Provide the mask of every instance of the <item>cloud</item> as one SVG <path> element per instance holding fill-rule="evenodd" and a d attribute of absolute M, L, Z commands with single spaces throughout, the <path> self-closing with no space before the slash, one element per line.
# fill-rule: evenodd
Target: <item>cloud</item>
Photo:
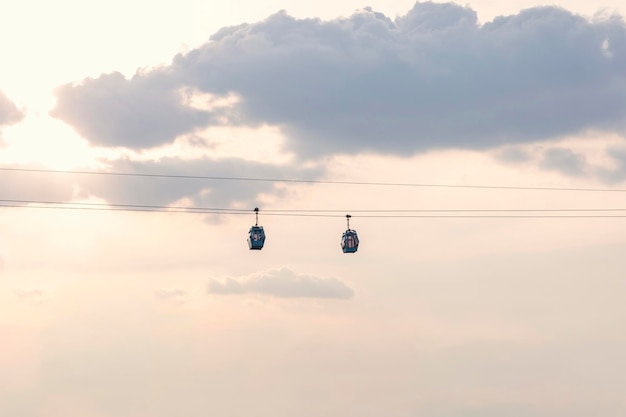
<path fill-rule="evenodd" d="M 543 155 L 543 159 L 540 163 L 540 167 L 544 169 L 557 171 L 569 176 L 581 176 L 586 173 L 587 165 L 584 155 L 579 154 L 569 149 L 557 147 L 546 150 Z"/>
<path fill-rule="evenodd" d="M 78 85 L 68 84 L 59 87 L 56 92 L 59 100 L 51 115 L 58 117 L 74 127 L 77 132 L 97 145 L 113 147 L 148 148 L 171 142 L 179 134 L 191 131 L 196 127 L 208 124 L 209 118 L 208 114 L 183 105 L 182 98 L 177 91 L 163 76 L 138 74 L 129 81 L 120 73 L 102 75 L 96 79 L 87 79 Z"/>
<path fill-rule="evenodd" d="M 159 289 L 155 290 L 155 295 L 160 298 L 165 299 L 175 299 L 183 296 L 187 293 L 184 290 L 180 289 Z"/>
<path fill-rule="evenodd" d="M 21 298 L 38 298 L 44 295 L 44 291 L 40 289 L 15 289 L 14 291 L 15 295 Z"/>
<path fill-rule="evenodd" d="M 294 178 L 313 179 L 321 176 L 322 170 L 317 168 L 305 168 L 250 161 L 236 158 L 215 160 L 207 158 L 191 160 L 174 157 L 169 157 L 154 161 L 138 161 L 123 159 L 109 161 L 108 172 L 115 172 L 144 174 L 157 173 L 162 177 L 122 176 L 94 175 L 81 177 L 80 184 L 84 196 L 91 195 L 102 198 L 112 203 L 125 204 L 160 205 L 168 205 L 187 197 L 195 206 L 206 207 L 223 207 L 231 205 L 235 202 L 252 207 L 257 204 L 257 195 L 266 192 L 278 192 L 274 183 L 263 181 L 235 181 L 180 178 L 180 176 L 216 176 L 224 178 Z M 174 176 L 169 178 L 163 176 Z"/>
<path fill-rule="evenodd" d="M 253 293 L 273 296 L 281 298 L 318 298 L 347 299 L 353 297 L 354 292 L 341 281 L 335 278 L 320 278 L 309 275 L 297 274 L 287 268 L 275 269 L 241 280 L 228 278 L 222 281 L 210 279 L 208 293 L 223 295 L 237 295 Z"/>
<path fill-rule="evenodd" d="M 0 126 L 13 124 L 18 122 L 22 120 L 24 115 L 16 106 L 13 102 L 8 99 L 4 93 L 0 92 Z"/>
<path fill-rule="evenodd" d="M 540 146 L 533 149 L 524 149 L 520 147 L 506 147 L 494 153 L 494 157 L 506 163 L 527 163 L 544 170 L 557 172 L 565 176 L 592 179 L 610 185 L 618 184 L 626 179 L 626 147 L 622 145 L 612 145 L 599 147 L 595 155 L 588 150 L 579 146 L 580 144 L 566 142 L 548 147 Z"/>
<path fill-rule="evenodd" d="M 260 194 L 269 193 L 280 195 L 288 192 L 275 183 L 261 179 L 297 179 L 312 180 L 320 178 L 325 170 L 320 167 L 305 167 L 294 165 L 276 165 L 266 162 L 258 162 L 235 158 L 215 159 L 207 158 L 187 159 L 176 157 L 166 157 L 156 160 L 134 160 L 125 158 L 100 162 L 108 166 L 101 171 L 85 168 L 84 171 L 106 174 L 111 172 L 130 175 L 108 175 L 52 174 L 48 172 L 24 172 L 18 170 L 35 170 L 43 168 L 35 165 L 10 165 L 0 166 L 9 170 L 3 172 L 4 181 L 0 185 L 4 200 L 0 201 L 0 206 L 23 206 L 30 201 L 45 202 L 70 202 L 77 199 L 97 198 L 115 204 L 167 206 L 185 199 L 192 207 L 223 208 L 238 204 L 251 209 L 259 204 L 258 199 Z M 254 178 L 260 181 L 221 180 L 206 178 L 180 178 L 186 176 L 228 178 Z"/>
<path fill-rule="evenodd" d="M 176 289 L 162 289 L 162 288 L 154 291 L 156 297 L 164 301 L 168 301 L 176 305 L 180 306 L 186 303 L 184 298 L 187 293 L 184 290 L 175 288 Z"/>
<path fill-rule="evenodd" d="M 42 169 L 41 166 L 29 164 L 22 165 L 18 164 L 1 165 L 0 168 L 7 168 L 2 173 L 3 180 L 0 184 L 0 188 L 3 198 L 0 202 L 0 206 L 10 206 L 27 204 L 28 201 L 68 201 L 72 200 L 74 193 L 74 187 L 81 177 L 68 174 L 62 174 L 54 175 L 47 173 L 12 171 L 22 169 L 27 170 L 31 169 L 33 170 Z"/>
<path fill-rule="evenodd" d="M 279 126 L 288 139 L 285 146 L 305 159 L 323 155 L 369 151 L 404 155 L 435 148 L 484 148 L 556 138 L 593 129 L 626 135 L 626 24 L 617 16 L 591 21 L 556 7 L 533 8 L 480 25 L 472 8 L 419 1 L 408 13 L 393 20 L 368 8 L 338 20 L 296 19 L 281 11 L 263 21 L 221 29 L 204 45 L 175 57 L 171 65 L 138 73 L 129 80 L 117 73 L 62 86 L 57 90 L 58 103 L 52 114 L 71 125 L 95 145 L 146 148 L 173 141 L 177 135 L 194 131 L 205 125 L 257 126 L 264 124 Z M 217 97 L 238 97 L 229 106 L 203 110 L 191 105 L 183 91 L 195 91 Z"/>
<path fill-rule="evenodd" d="M 598 174 L 601 179 L 610 184 L 620 183 L 626 179 L 626 147 L 623 146 L 619 147 L 611 147 L 607 149 L 606 154 L 609 159 L 613 162 L 613 168 L 608 168 L 604 166 L 597 169 Z"/>
<path fill-rule="evenodd" d="M 522 163 L 530 161 L 532 157 L 531 153 L 527 150 L 521 148 L 519 147 L 513 146 L 511 147 L 506 147 L 497 151 L 494 156 L 499 160 L 508 163 Z"/>

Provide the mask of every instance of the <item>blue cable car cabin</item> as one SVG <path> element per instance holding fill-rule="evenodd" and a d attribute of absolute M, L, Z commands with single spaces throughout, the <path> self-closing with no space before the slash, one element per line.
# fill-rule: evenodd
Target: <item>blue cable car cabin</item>
<path fill-rule="evenodd" d="M 341 242 L 341 246 L 344 253 L 354 253 L 358 250 L 359 240 L 356 231 L 348 229 L 343 233 Z"/>
<path fill-rule="evenodd" d="M 250 228 L 249 235 L 248 239 L 247 239 L 250 250 L 262 250 L 266 237 L 262 226 L 255 225 Z"/>
<path fill-rule="evenodd" d="M 261 250 L 263 247 L 266 238 L 265 233 L 263 227 L 258 225 L 258 214 L 259 210 L 257 206 L 254 210 L 256 217 L 256 221 L 255 225 L 250 228 L 249 235 L 248 240 L 247 238 L 249 249 L 252 250 Z"/>
<path fill-rule="evenodd" d="M 355 253 L 358 249 L 359 241 L 358 236 L 355 230 L 351 230 L 349 225 L 349 221 L 352 215 L 346 215 L 347 223 L 347 230 L 343 233 L 341 241 L 341 246 L 344 253 Z"/>

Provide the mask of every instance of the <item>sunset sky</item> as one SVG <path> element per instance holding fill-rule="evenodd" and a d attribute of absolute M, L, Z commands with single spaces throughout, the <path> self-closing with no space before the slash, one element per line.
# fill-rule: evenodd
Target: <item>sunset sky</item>
<path fill-rule="evenodd" d="M 274 0 L 148 2 L 134 1 L 25 0 L 0 7 L 0 416 L 15 417 L 590 417 L 626 416 L 626 279 L 623 272 L 626 242 L 626 9 L 623 0 L 538 2 L 482 0 L 453 3 L 398 0 L 301 2 Z M 348 212 L 362 242 L 356 254 L 342 254 L 339 242 Z M 263 251 L 248 251 L 247 232 L 255 222 L 254 206 L 268 237 Z M 217 214 L 183 212 L 208 207 Z"/>

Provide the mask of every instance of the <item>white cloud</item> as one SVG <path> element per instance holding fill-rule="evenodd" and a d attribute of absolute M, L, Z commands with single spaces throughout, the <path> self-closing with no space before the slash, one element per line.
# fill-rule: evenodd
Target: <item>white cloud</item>
<path fill-rule="evenodd" d="M 295 165 L 274 165 L 269 162 L 252 161 L 239 158 L 206 158 L 187 159 L 180 157 L 165 157 L 154 160 L 136 160 L 125 158 L 99 161 L 106 167 L 102 170 L 77 169 L 81 171 L 94 172 L 94 175 L 64 173 L 36 172 L 42 166 L 29 164 L 24 165 L 12 164 L 0 167 L 8 169 L 2 172 L 4 180 L 0 185 L 3 199 L 0 204 L 5 206 L 26 205 L 29 201 L 42 202 L 67 202 L 78 199 L 96 198 L 102 199 L 111 204 L 155 206 L 165 206 L 187 199 L 192 207 L 221 208 L 237 204 L 251 209 L 259 204 L 258 200 L 263 193 L 284 194 L 275 183 L 268 181 L 247 181 L 179 178 L 185 176 L 227 178 L 279 178 L 319 179 L 325 171 L 320 167 L 303 167 Z M 109 172 L 129 175 L 101 175 Z M 148 180 L 143 174 L 156 174 Z M 31 172 L 20 172 L 22 170 L 35 170 Z"/>
<path fill-rule="evenodd" d="M 254 293 L 282 298 L 333 298 L 344 299 L 351 298 L 354 294 L 353 290 L 341 281 L 335 278 L 321 278 L 309 275 L 298 274 L 286 268 L 264 272 L 245 279 L 234 279 L 228 278 L 224 280 L 210 279 L 208 293 L 224 295 L 234 295 Z"/>
<path fill-rule="evenodd" d="M 160 298 L 165 299 L 174 299 L 179 298 L 185 295 L 186 293 L 184 290 L 180 289 L 158 289 L 156 290 L 155 291 L 155 295 Z"/>
<path fill-rule="evenodd" d="M 14 291 L 15 295 L 21 298 L 38 298 L 44 295 L 44 291 L 40 289 L 30 288 L 26 289 L 15 289 Z"/>
<path fill-rule="evenodd" d="M 93 139 L 96 134 L 99 142 L 108 146 L 123 146 L 131 148 L 146 148 L 172 141 L 181 133 L 192 131 L 194 127 L 206 125 L 209 121 L 209 114 L 182 104 L 183 98 L 179 91 L 172 89 L 171 83 L 158 77 L 146 77 L 138 74 L 129 81 L 120 73 L 113 73 L 94 79 L 87 79 L 77 86 L 69 84 L 59 88 L 56 94 L 64 99 L 51 114 L 60 118 L 73 126 L 84 137 Z"/>
<path fill-rule="evenodd" d="M 188 159 L 173 157 L 166 157 L 158 160 L 142 161 L 123 159 L 109 161 L 109 167 L 107 171 L 133 174 L 158 173 L 158 175 L 170 175 L 174 177 L 153 177 L 148 181 L 143 177 L 122 176 L 118 178 L 104 175 L 97 176 L 84 176 L 79 179 L 85 194 L 95 195 L 113 203 L 167 205 L 185 198 L 190 199 L 196 207 L 225 207 L 236 203 L 253 208 L 260 194 L 268 192 L 278 192 L 273 182 L 223 181 L 204 179 L 182 179 L 175 176 L 208 176 L 239 178 L 244 177 L 261 178 L 319 178 L 324 170 L 320 168 L 306 168 L 290 165 L 273 165 L 268 162 L 249 161 L 237 158 L 217 159 L 206 158 Z"/>
<path fill-rule="evenodd" d="M 626 54 L 626 29 L 623 20 L 614 16 L 592 21 L 559 8 L 549 7 L 533 8 L 480 26 L 474 10 L 456 5 L 423 2 L 395 20 L 366 8 L 349 17 L 325 21 L 317 19 L 296 19 L 281 11 L 261 22 L 225 28 L 217 32 L 207 44 L 176 57 L 170 66 L 138 73 L 128 81 L 117 73 L 60 87 L 54 115 L 71 124 L 95 145 L 146 148 L 173 141 L 177 135 L 208 125 L 280 126 L 288 139 L 285 145 L 304 159 L 323 154 L 369 151 L 404 154 L 435 148 L 479 148 L 557 138 L 594 129 L 625 134 Z M 207 112 L 185 106 L 179 89 L 189 87 L 217 98 L 237 95 L 239 102 Z"/>
<path fill-rule="evenodd" d="M 4 93 L 0 92 L 0 126 L 5 125 L 16 123 L 23 119 L 24 115 L 17 107 Z"/>

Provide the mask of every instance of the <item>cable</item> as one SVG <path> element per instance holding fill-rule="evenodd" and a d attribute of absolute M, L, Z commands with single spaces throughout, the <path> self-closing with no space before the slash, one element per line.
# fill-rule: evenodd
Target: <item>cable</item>
<path fill-rule="evenodd" d="M 569 208 L 559 209 L 553 208 L 551 209 L 352 209 L 264 209 L 260 211 L 265 215 L 275 215 L 305 213 L 481 213 L 504 212 L 533 212 L 537 213 L 546 212 L 558 213 L 559 212 L 615 212 L 626 211 L 626 208 Z M 70 202 L 43 200 L 34 200 L 0 199 L 0 203 L 16 203 L 14 204 L 4 204 L 4 206 L 11 207 L 21 207 L 25 204 L 32 204 L 74 206 L 81 206 L 109 208 L 126 208 L 141 209 L 144 211 L 153 211 L 202 212 L 225 212 L 229 214 L 239 213 L 244 214 L 249 214 L 255 210 L 248 209 L 182 206 L 149 205 L 129 204 L 101 203 L 77 202 Z M 339 214 L 343 217 L 345 214 Z"/>
<path fill-rule="evenodd" d="M 626 209 L 616 208 L 595 208 L 591 209 L 492 209 L 481 210 L 473 209 L 468 210 L 456 209 L 379 210 L 336 210 L 332 211 L 328 210 L 266 210 L 262 211 L 264 216 L 345 218 L 345 212 L 377 213 L 379 214 L 359 214 L 359 218 L 491 218 L 611 218 L 626 218 L 626 215 L 574 214 L 563 215 L 559 214 L 480 214 L 484 213 L 499 213 L 522 212 L 536 213 L 583 212 L 611 212 L 626 211 Z M 251 215 L 251 210 L 238 209 L 170 206 L 93 203 L 26 200 L 0 199 L 0 207 L 15 208 L 82 210 L 115 211 L 146 212 L 208 214 Z M 428 214 L 429 213 L 475 213 L 473 214 Z M 397 214 L 404 213 L 425 213 L 425 214 Z M 342 214 L 327 214 L 332 212 Z M 26 204 L 40 204 L 38 205 L 24 205 Z M 393 214 L 380 214 L 382 213 L 395 213 Z"/>
<path fill-rule="evenodd" d="M 546 187 L 510 186 L 472 185 L 446 184 L 418 183 L 371 182 L 316 180 L 293 179 L 258 178 L 244 177 L 206 176 L 186 175 L 152 174 L 113 172 L 81 171 L 40 169 L 12 168 L 0 167 L 0 171 L 33 172 L 90 175 L 99 175 L 160 178 L 185 179 L 190 179 L 224 181 L 247 181 L 256 182 L 289 183 L 325 184 L 344 185 L 377 186 L 416 187 L 441 188 L 491 189 L 512 190 L 564 191 L 597 192 L 626 192 L 626 189 L 586 188 Z"/>
<path fill-rule="evenodd" d="M 365 215 L 358 218 L 387 218 L 385 219 L 399 218 L 403 219 L 410 218 L 437 219 L 448 219 L 453 218 L 458 219 L 462 218 L 467 219 L 473 218 L 478 219 L 516 218 L 521 219 L 546 219 L 587 218 L 626 218 L 626 215 Z M 4 204 L 0 204 L 0 207 L 17 208 L 52 209 L 75 210 L 119 211 L 136 212 L 194 213 L 197 214 L 221 214 L 248 215 L 248 213 L 236 212 L 198 211 L 171 210 L 149 209 L 117 208 L 91 207 L 46 206 L 24 206 Z M 330 218 L 344 218 L 344 215 L 306 214 L 291 213 L 279 214 L 265 214 L 265 216 L 311 217 Z"/>
<path fill-rule="evenodd" d="M 0 199 L 0 203 L 16 203 L 14 207 L 22 207 L 22 204 L 33 204 L 56 205 L 81 206 L 107 207 L 124 208 L 136 208 L 145 209 L 145 211 L 158 210 L 168 210 L 172 211 L 176 210 L 185 211 L 209 211 L 214 212 L 224 211 L 235 212 L 248 213 L 252 210 L 245 209 L 223 208 L 188 207 L 182 206 L 143 205 L 129 204 L 98 203 L 78 202 L 47 201 L 39 200 L 27 200 L 5 199 Z M 12 207 L 14 205 L 5 205 Z"/>
<path fill-rule="evenodd" d="M 459 212 L 542 212 L 607 212 L 626 211 L 626 208 L 570 208 L 568 209 L 360 209 L 354 210 L 308 209 L 264 209 L 262 213 L 301 212 L 311 212 L 315 213 L 319 212 L 342 213 L 435 213 L 448 212 L 452 213 Z M 251 210 L 244 210 L 248 212 Z"/>

